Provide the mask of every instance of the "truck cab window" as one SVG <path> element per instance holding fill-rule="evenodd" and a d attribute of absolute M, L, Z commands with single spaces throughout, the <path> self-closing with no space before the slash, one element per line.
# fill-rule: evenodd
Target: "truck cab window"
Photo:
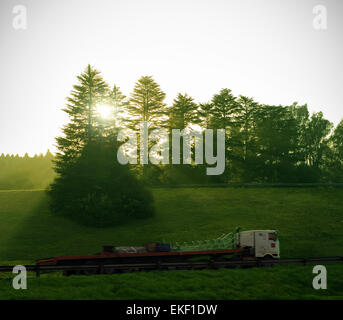
<path fill-rule="evenodd" d="M 277 235 L 274 233 L 270 233 L 268 234 L 269 240 L 271 240 L 276 241 L 277 239 Z"/>

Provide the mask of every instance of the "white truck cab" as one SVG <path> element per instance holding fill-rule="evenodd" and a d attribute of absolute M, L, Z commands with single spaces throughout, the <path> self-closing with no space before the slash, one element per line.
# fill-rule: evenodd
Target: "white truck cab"
<path fill-rule="evenodd" d="M 236 238 L 238 248 L 242 248 L 249 251 L 249 253 L 257 258 L 266 258 L 264 259 L 280 258 L 280 252 L 278 236 L 276 230 L 252 230 L 248 231 L 244 231 L 237 233 L 237 240 Z"/>

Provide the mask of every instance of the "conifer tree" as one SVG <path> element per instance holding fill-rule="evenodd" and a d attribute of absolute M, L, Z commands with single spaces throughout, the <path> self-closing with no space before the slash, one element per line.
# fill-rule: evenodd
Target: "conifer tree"
<path fill-rule="evenodd" d="M 67 106 L 62 110 L 68 114 L 70 122 L 62 129 L 64 136 L 56 138 L 57 146 L 59 151 L 56 155 L 55 167 L 58 174 L 62 174 L 65 169 L 77 159 L 86 143 L 91 142 L 99 133 L 99 129 L 96 122 L 96 107 L 104 101 L 108 92 L 108 86 L 101 76 L 99 71 L 88 65 L 83 73 L 77 77 L 79 83 L 73 87 L 70 97 L 67 98 Z"/>
<path fill-rule="evenodd" d="M 131 127 L 136 128 L 140 122 L 145 121 L 150 123 L 149 127 L 154 128 L 158 128 L 162 127 L 165 123 L 166 117 L 166 105 L 164 101 L 166 95 L 161 89 L 159 85 L 155 82 L 151 76 L 142 76 L 136 83 L 131 96 L 130 103 L 128 106 L 128 111 L 131 117 L 130 116 Z"/>
<path fill-rule="evenodd" d="M 216 94 L 213 96 L 212 103 L 213 106 L 211 110 L 212 115 L 212 119 L 214 127 L 217 128 L 225 129 L 233 125 L 234 125 L 234 116 L 237 112 L 239 108 L 237 101 L 235 96 L 233 96 L 230 89 L 222 89 L 219 94 Z"/>
<path fill-rule="evenodd" d="M 113 107 L 114 124 L 113 124 L 115 128 L 123 128 L 126 121 L 127 114 L 126 111 L 127 111 L 128 103 L 127 97 L 123 94 L 118 86 L 114 85 L 111 91 L 110 92 L 110 102 Z"/>
<path fill-rule="evenodd" d="M 164 101 L 166 95 L 161 89 L 159 85 L 155 82 L 151 76 L 143 76 L 136 82 L 127 107 L 128 115 L 127 123 L 129 123 L 128 127 L 135 130 L 139 130 L 141 123 L 146 121 L 148 134 L 149 129 L 166 127 L 168 118 L 166 105 Z M 140 149 L 141 164 L 144 163 L 141 172 L 144 180 L 148 181 L 148 175 L 155 176 L 153 173 L 157 167 L 147 164 L 148 160 L 147 154 L 148 150 L 151 146 L 151 141 L 146 147 L 144 144 L 144 149 Z M 139 145 L 141 144 L 140 137 L 139 138 Z"/>
<path fill-rule="evenodd" d="M 199 104 L 199 108 L 198 112 L 199 118 L 200 118 L 202 127 L 206 129 L 210 129 L 211 128 L 212 116 L 211 111 L 213 107 L 213 104 L 210 102 L 205 102 L 207 103 L 203 103 Z"/>
<path fill-rule="evenodd" d="M 185 128 L 190 124 L 195 124 L 199 123 L 199 116 L 197 112 L 198 106 L 194 101 L 194 99 L 186 94 L 183 95 L 179 93 L 172 106 L 169 110 L 170 123 L 172 128 L 179 129 L 181 130 Z"/>
<path fill-rule="evenodd" d="M 130 217 L 142 218 L 153 215 L 152 195 L 150 191 L 144 188 L 131 173 L 128 166 L 121 165 L 117 160 L 118 144 L 116 140 L 116 132 L 112 129 L 117 129 L 116 116 L 118 109 L 122 107 L 125 98 L 115 85 L 111 91 L 99 72 L 88 65 L 85 71 L 78 78 L 79 84 L 75 85 L 71 95 L 68 99 L 68 106 L 63 110 L 69 114 L 70 121 L 63 129 L 64 137 L 57 138 L 59 151 L 57 155 L 56 170 L 59 174 L 50 186 L 49 191 L 51 198 L 51 209 L 57 214 L 64 215 L 82 224 L 102 227 L 123 222 Z"/>

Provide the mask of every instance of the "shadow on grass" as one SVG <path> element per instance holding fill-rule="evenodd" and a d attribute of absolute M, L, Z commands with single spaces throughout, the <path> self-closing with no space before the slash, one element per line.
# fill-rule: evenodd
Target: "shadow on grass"
<path fill-rule="evenodd" d="M 143 220 L 137 219 L 129 219 L 124 223 L 113 227 L 101 228 L 89 227 L 80 225 L 64 217 L 58 216 L 50 212 L 48 195 L 43 191 L 36 191 L 34 192 L 19 192 L 8 194 L 6 200 L 7 210 L 0 215 L 0 229 L 2 244 L 0 251 L 0 261 L 18 261 L 33 262 L 37 259 L 47 257 L 63 255 L 94 254 L 101 251 L 103 245 L 113 245 L 117 246 L 128 245 L 141 245 L 146 241 L 151 241 L 151 236 L 156 235 L 155 221 L 155 217 Z M 163 222 L 159 221 L 161 237 L 166 228 L 162 227 Z"/>

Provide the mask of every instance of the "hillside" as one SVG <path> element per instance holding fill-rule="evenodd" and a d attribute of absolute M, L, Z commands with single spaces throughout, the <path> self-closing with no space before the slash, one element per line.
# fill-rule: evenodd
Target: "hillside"
<path fill-rule="evenodd" d="M 157 189 L 153 190 L 157 212 L 156 217 L 148 220 L 134 220 L 119 226 L 102 229 L 80 226 L 61 217 L 53 216 L 49 210 L 47 197 L 44 191 L 22 191 L 0 192 L 0 261 L 21 260 L 31 262 L 38 258 L 59 255 L 98 252 L 104 244 L 123 245 L 139 245 L 148 241 L 164 240 L 173 242 L 177 241 L 213 238 L 233 230 L 239 225 L 243 230 L 254 229 L 279 229 L 282 257 L 301 257 L 343 255 L 343 219 L 342 208 L 343 189 L 298 189 L 288 188 L 282 189 L 202 188 L 196 189 L 186 188 L 184 189 Z"/>
<path fill-rule="evenodd" d="M 244 229 L 279 229 L 282 257 L 343 256 L 343 224 L 342 205 L 343 189 L 303 189 L 287 188 L 283 189 L 203 188 L 196 189 L 186 188 L 184 189 L 153 189 L 157 210 L 157 217 L 147 220 L 135 220 L 119 226 L 103 229 L 99 229 L 80 226 L 63 218 L 54 216 L 49 212 L 47 198 L 44 191 L 0 191 L 0 264 L 31 263 L 38 258 L 60 255 L 85 254 L 99 252 L 103 244 L 124 245 L 139 245 L 145 242 L 159 240 L 172 241 L 212 238 L 231 231 L 239 225 Z M 343 270 L 342 264 L 329 264 L 331 279 L 335 279 L 335 283 L 324 293 L 317 293 L 311 288 L 312 270 L 310 266 L 279 266 L 272 268 L 241 270 L 176 271 L 104 276 L 63 278 L 58 274 L 44 275 L 39 279 L 31 278 L 32 289 L 24 293 L 15 292 L 10 288 L 10 275 L 2 274 L 0 284 L 2 288 L 9 288 L 0 294 L 1 298 L 99 298 L 166 298 L 221 299 L 290 298 L 343 297 L 342 290 L 343 284 L 339 277 Z M 76 286 L 82 286 L 76 291 L 72 290 Z M 265 285 L 265 291 L 257 289 Z M 250 289 L 242 291 L 248 284 Z M 140 286 L 140 290 L 132 289 L 136 286 Z"/>

